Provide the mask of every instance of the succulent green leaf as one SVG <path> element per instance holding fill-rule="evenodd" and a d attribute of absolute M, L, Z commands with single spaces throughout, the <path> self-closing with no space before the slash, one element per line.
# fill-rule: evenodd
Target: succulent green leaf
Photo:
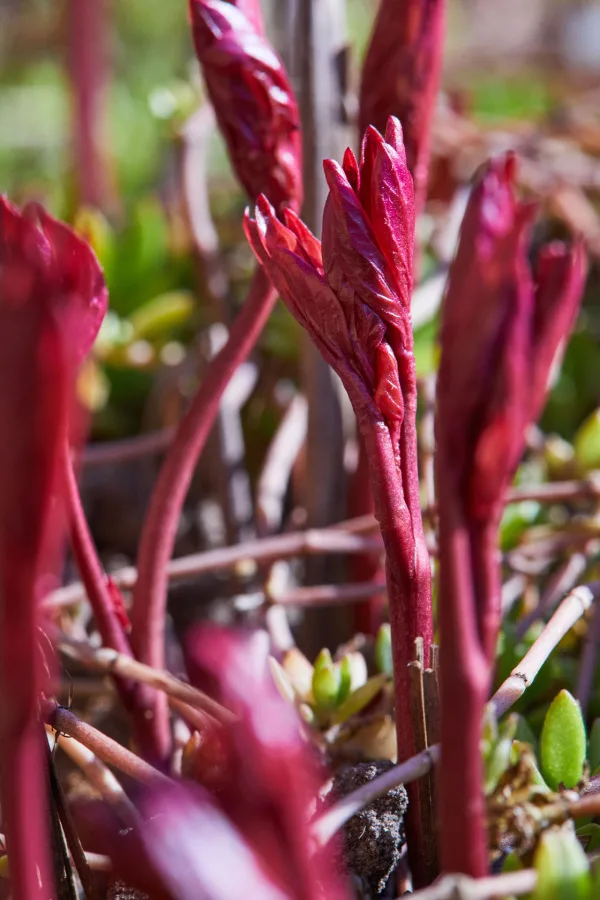
<path fill-rule="evenodd" d="M 596 853 L 600 848 L 600 825 L 596 824 L 592 822 L 576 829 L 576 833 L 577 837 L 581 844 L 586 854 Z"/>
<path fill-rule="evenodd" d="M 549 708 L 545 718 L 540 741 L 540 758 L 542 774 L 550 787 L 556 791 L 561 783 L 567 788 L 573 788 L 582 778 L 586 756 L 586 732 L 579 704 L 567 690 L 562 690 L 555 698 Z"/>
<path fill-rule="evenodd" d="M 342 680 L 340 666 L 333 663 L 329 650 L 324 648 L 319 654 L 315 662 L 312 684 L 313 697 L 317 709 L 324 712 L 332 710 L 337 706 Z"/>
<path fill-rule="evenodd" d="M 573 442 L 576 463 L 580 472 L 584 474 L 592 470 L 600 468 L 600 408 L 594 411 L 582 424 L 576 433 Z"/>
<path fill-rule="evenodd" d="M 534 858 L 534 864 L 538 874 L 538 880 L 533 895 L 533 900 L 592 900 L 589 864 L 581 844 L 572 829 L 549 829 L 541 836 Z"/>
<path fill-rule="evenodd" d="M 490 794 L 497 785 L 499 780 L 510 764 L 512 746 L 517 725 L 516 716 L 509 716 L 499 727 L 497 740 L 492 745 L 484 766 L 485 773 L 484 788 L 486 794 Z"/>
<path fill-rule="evenodd" d="M 352 693 L 335 711 L 332 718 L 334 724 L 340 724 L 355 715 L 357 715 L 375 699 L 385 685 L 388 679 L 387 675 L 381 674 L 371 677 L 367 682 Z"/>
<path fill-rule="evenodd" d="M 392 645 L 391 636 L 391 627 L 388 623 L 384 623 L 380 628 L 376 637 L 375 652 L 375 659 L 377 667 L 380 672 L 392 677 L 393 673 Z"/>
<path fill-rule="evenodd" d="M 133 340 L 150 340 L 160 337 L 167 336 L 175 329 L 185 324 L 189 319 L 194 311 L 195 305 L 192 293 L 185 291 L 171 291 L 155 297 L 137 308 L 129 317 L 129 322 L 132 327 L 132 334 Z"/>

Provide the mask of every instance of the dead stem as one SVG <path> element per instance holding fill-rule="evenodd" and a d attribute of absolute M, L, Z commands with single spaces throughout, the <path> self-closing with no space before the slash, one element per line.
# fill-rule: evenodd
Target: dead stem
<path fill-rule="evenodd" d="M 70 711 L 51 702 L 43 703 L 44 717 L 48 724 L 59 734 L 75 738 L 108 765 L 112 765 L 120 771 L 143 784 L 170 784 L 171 780 L 166 776 L 130 751 L 92 726 L 80 720 Z"/>
<path fill-rule="evenodd" d="M 124 822 L 129 823 L 135 816 L 135 808 L 112 771 L 87 747 L 72 737 L 62 741 L 50 725 L 46 725 L 46 731 L 52 747 L 57 743 L 60 748 L 80 769 L 89 782 L 116 811 Z"/>
<path fill-rule="evenodd" d="M 276 560 L 298 556 L 332 553 L 339 554 L 382 552 L 382 543 L 380 538 L 364 538 L 361 533 L 378 530 L 378 525 L 373 516 L 360 516 L 323 529 L 312 529 L 249 541 L 236 545 L 181 557 L 170 561 L 166 568 L 169 581 L 173 583 L 206 573 L 232 570 L 242 566 L 255 568 L 259 564 L 267 564 Z M 48 609 L 70 606 L 86 599 L 86 592 L 83 584 L 78 582 L 59 589 L 48 595 L 42 602 L 42 606 Z M 135 585 L 137 574 L 135 567 L 129 566 L 110 573 L 112 581 L 123 589 L 130 589 Z"/>
<path fill-rule="evenodd" d="M 537 880 L 537 872 L 531 869 L 474 879 L 463 875 L 446 875 L 433 885 L 412 894 L 413 900 L 492 900 L 509 895 L 518 896 L 530 893 L 535 887 Z"/>
<path fill-rule="evenodd" d="M 577 587 L 564 599 L 533 645 L 492 697 L 491 701 L 498 716 L 503 715 L 509 707 L 513 705 L 530 685 L 551 653 L 564 636 L 589 608 L 596 597 L 600 596 L 600 581 Z"/>
<path fill-rule="evenodd" d="M 155 669 L 107 648 L 95 648 L 88 644 L 74 639 L 55 630 L 52 635 L 54 641 L 63 654 L 89 667 L 110 674 L 121 675 L 160 691 L 194 708 L 201 710 L 223 724 L 236 721 L 235 715 L 206 694 L 163 670 Z"/>

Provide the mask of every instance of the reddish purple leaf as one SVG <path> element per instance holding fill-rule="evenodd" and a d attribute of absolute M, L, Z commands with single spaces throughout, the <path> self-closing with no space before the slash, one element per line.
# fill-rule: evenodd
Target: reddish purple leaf
<path fill-rule="evenodd" d="M 234 5 L 220 0 L 190 0 L 190 5 L 194 43 L 208 91 L 237 176 L 253 202 L 263 192 L 279 212 L 286 206 L 298 210 L 302 202 L 302 169 L 300 123 L 297 104 L 282 63 L 261 31 L 257 30 L 256 15 L 249 19 L 243 13 L 255 5 L 247 2 Z"/>
<path fill-rule="evenodd" d="M 71 320 L 68 302 L 83 310 L 83 299 L 75 296 L 76 285 L 88 277 L 78 275 L 76 261 L 63 268 L 63 246 L 56 248 L 51 237 L 61 229 L 53 221 L 43 233 L 32 220 L 0 198 L 0 435 L 0 695 L 0 782 L 4 826 L 7 834 L 13 892 L 16 898 L 44 898 L 52 893 L 46 830 L 46 805 L 47 787 L 44 750 L 45 734 L 38 722 L 38 693 L 42 680 L 36 601 L 36 582 L 47 569 L 50 531 L 56 531 L 54 493 L 57 486 L 58 460 L 66 429 L 68 377 L 64 335 L 59 332 Z M 88 330 L 76 330 L 76 341 Z"/>
<path fill-rule="evenodd" d="M 360 133 L 364 133 L 370 124 L 382 132 L 390 116 L 397 117 L 402 123 L 409 169 L 415 180 L 418 211 L 422 209 L 425 199 L 429 161 L 431 124 L 439 82 L 443 51 L 445 0 L 381 0 L 364 63 L 360 91 L 359 121 Z"/>

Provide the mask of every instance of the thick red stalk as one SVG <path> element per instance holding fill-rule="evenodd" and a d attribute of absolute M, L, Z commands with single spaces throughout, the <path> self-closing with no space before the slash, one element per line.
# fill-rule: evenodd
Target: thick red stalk
<path fill-rule="evenodd" d="M 439 588 L 439 623 L 443 639 L 441 649 L 443 677 L 440 681 L 442 755 L 438 791 L 441 828 L 439 833 L 442 871 L 467 873 L 473 877 L 482 877 L 488 873 L 483 782 L 483 767 L 480 748 L 481 724 L 489 687 L 488 663 L 481 650 L 475 612 L 471 570 L 471 551 L 468 530 L 460 512 L 460 500 L 452 485 L 440 478 L 438 482 L 440 494 L 439 542 L 440 568 L 443 573 Z"/>
<path fill-rule="evenodd" d="M 72 0 L 68 7 L 69 64 L 72 88 L 72 129 L 78 197 L 80 203 L 101 207 L 106 203 L 108 183 L 104 137 L 106 92 L 107 88 L 106 48 L 106 0 Z"/>
<path fill-rule="evenodd" d="M 351 518 L 374 513 L 374 503 L 369 474 L 368 460 L 363 439 L 359 436 L 358 458 L 357 467 L 353 475 L 349 489 L 348 514 Z M 384 619 L 385 600 L 380 592 L 374 592 L 372 596 L 356 604 L 353 611 L 354 628 L 357 633 L 375 635 Z M 372 553 L 354 555 L 349 560 L 349 568 L 352 582 L 376 583 L 383 580 L 381 559 Z"/>
<path fill-rule="evenodd" d="M 44 749 L 45 734 L 38 720 L 38 690 L 43 682 L 36 601 L 36 582 L 47 562 L 48 530 L 61 431 L 65 423 L 66 374 L 61 356 L 58 330 L 45 306 L 23 301 L 18 290 L 27 281 L 7 278 L 6 291 L 0 303 L 0 333 L 4 338 L 0 362 L 0 697 L 0 783 L 2 814 L 10 859 L 11 896 L 17 900 L 45 900 L 53 894 L 47 824 L 47 801 L 48 787 Z"/>
<path fill-rule="evenodd" d="M 131 643 L 136 656 L 140 661 L 160 669 L 164 668 L 165 614 L 168 582 L 167 565 L 172 555 L 178 523 L 192 476 L 217 414 L 221 397 L 232 375 L 253 349 L 273 307 L 277 296 L 261 266 L 255 272 L 246 301 L 232 327 L 227 343 L 208 366 L 202 383 L 189 409 L 179 425 L 160 472 L 144 524 L 138 553 L 138 577 L 133 594 Z M 147 726 L 137 738 L 142 742 L 144 752 L 154 760 L 164 762 L 169 755 L 170 737 L 166 698 L 154 692 L 143 691 L 143 703 L 147 710 Z"/>
<path fill-rule="evenodd" d="M 118 616 L 111 596 L 106 575 L 97 554 L 84 513 L 68 446 L 62 454 L 63 475 L 71 544 L 73 552 L 81 578 L 90 602 L 103 645 L 128 657 L 132 657 L 131 647 Z M 124 705 L 133 712 L 133 684 L 117 678 L 116 683 Z"/>
<path fill-rule="evenodd" d="M 433 638 L 433 629 L 431 611 L 431 574 L 429 558 L 423 535 L 419 509 L 414 543 L 407 540 L 406 508 L 405 499 L 408 493 L 399 476 L 395 451 L 388 428 L 382 423 L 367 419 L 360 423 L 370 470 L 376 516 L 379 522 L 386 552 L 386 565 L 394 670 L 395 711 L 399 764 L 415 755 L 409 671 L 408 665 L 414 658 L 415 638 L 422 637 L 427 659 Z M 409 855 L 413 876 L 419 882 L 421 869 L 420 860 L 424 845 L 421 826 L 418 790 L 413 784 L 409 790 L 410 802 L 406 818 Z M 415 469 L 414 477 L 419 479 Z"/>

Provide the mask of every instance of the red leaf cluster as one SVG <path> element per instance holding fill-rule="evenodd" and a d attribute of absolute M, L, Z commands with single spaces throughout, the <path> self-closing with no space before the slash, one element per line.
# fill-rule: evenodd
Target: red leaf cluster
<path fill-rule="evenodd" d="M 255 3 L 249 1 L 233 4 L 217 0 L 190 0 L 193 37 L 197 55 L 201 65 L 209 96 L 238 178 L 252 200 L 264 193 L 278 210 L 288 206 L 298 211 L 302 202 L 302 153 L 299 114 L 295 98 L 282 63 L 265 36 Z"/>
<path fill-rule="evenodd" d="M 389 116 L 395 116 L 402 122 L 408 166 L 414 178 L 417 212 L 421 210 L 426 196 L 430 148 L 431 125 L 439 81 L 443 52 L 445 0 L 381 0 L 363 67 L 360 91 L 359 126 L 361 135 L 370 124 L 380 130 L 384 128 Z"/>
<path fill-rule="evenodd" d="M 587 275 L 584 250 L 578 241 L 570 247 L 556 241 L 542 249 L 532 270 L 528 258 L 535 207 L 518 200 L 515 193 L 515 159 L 509 155 L 490 161 L 480 173 L 473 188 L 462 225 L 457 253 L 451 268 L 442 310 L 440 367 L 438 375 L 436 424 L 440 570 L 440 622 L 442 641 L 442 770 L 441 774 L 442 858 L 443 866 L 478 877 L 486 871 L 486 855 L 480 743 L 481 716 L 488 692 L 499 626 L 501 580 L 497 535 L 505 494 L 524 450 L 526 428 L 538 418 L 545 400 L 551 367 L 575 320 Z"/>

